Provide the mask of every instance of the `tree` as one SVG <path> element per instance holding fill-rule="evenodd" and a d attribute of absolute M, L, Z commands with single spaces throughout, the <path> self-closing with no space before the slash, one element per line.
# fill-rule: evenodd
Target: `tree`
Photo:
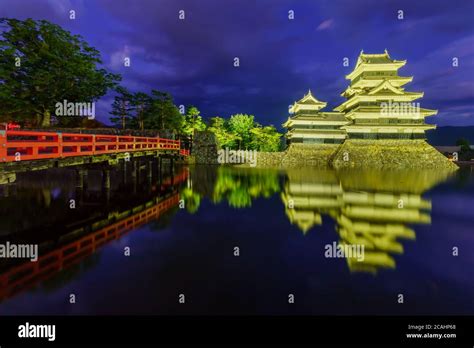
<path fill-rule="evenodd" d="M 145 119 L 148 118 L 149 114 L 151 111 L 151 106 L 152 100 L 148 94 L 142 92 L 138 92 L 133 95 L 132 100 L 132 106 L 135 111 L 135 122 L 140 130 L 145 130 Z"/>
<path fill-rule="evenodd" d="M 0 20 L 1 29 L 0 52 L 0 114 L 6 118 L 22 122 L 27 121 L 36 125 L 49 126 L 56 103 L 65 101 L 72 102 L 93 102 L 102 96 L 120 80 L 120 76 L 112 74 L 96 66 L 102 63 L 100 53 L 94 48 L 90 46 L 78 35 L 73 35 L 59 26 L 44 20 L 37 20 L 28 19 L 23 21 L 15 19 L 4 18 Z"/>
<path fill-rule="evenodd" d="M 183 132 L 188 135 L 193 135 L 195 130 L 199 131 L 202 131 L 206 129 L 206 125 L 200 115 L 200 111 L 195 107 L 194 106 L 190 106 L 187 108 L 187 112 L 184 118 Z"/>
<path fill-rule="evenodd" d="M 253 128 L 249 131 L 252 135 L 252 139 L 250 143 L 250 148 L 260 151 L 271 152 L 275 152 L 280 150 L 281 138 L 282 134 L 277 132 L 274 126 L 269 126 L 263 127 L 260 125 L 256 125 L 258 126 Z"/>
<path fill-rule="evenodd" d="M 208 131 L 214 133 L 218 144 L 222 148 L 236 149 L 237 144 L 240 139 L 234 134 L 229 131 L 228 126 L 228 122 L 224 119 L 220 117 L 212 117 L 209 121 Z"/>
<path fill-rule="evenodd" d="M 239 137 L 239 149 L 243 148 L 247 149 L 250 144 L 251 135 L 250 130 L 255 127 L 254 117 L 253 115 L 241 114 L 231 115 L 231 117 L 229 120 L 229 130 Z"/>
<path fill-rule="evenodd" d="M 150 106 L 145 115 L 145 120 L 144 124 L 147 129 L 170 130 L 177 132 L 181 131 L 183 125 L 184 119 L 183 115 L 179 112 L 178 108 L 174 104 L 171 96 L 169 93 L 152 90 L 151 93 L 151 101 Z"/>
<path fill-rule="evenodd" d="M 461 152 L 468 152 L 472 149 L 470 149 L 470 145 L 469 140 L 468 140 L 464 138 L 461 138 L 456 141 L 456 145 L 461 147 Z"/>
<path fill-rule="evenodd" d="M 254 115 L 235 114 L 227 122 L 224 118 L 218 117 L 210 117 L 208 131 L 213 132 L 220 147 L 232 149 L 242 149 L 263 151 L 270 152 L 280 150 L 280 141 L 282 134 L 277 132 L 274 126 L 262 126 L 254 121 Z"/>
<path fill-rule="evenodd" d="M 109 113 L 115 116 L 110 117 L 111 122 L 117 126 L 119 126 L 123 129 L 126 129 L 129 124 L 131 119 L 133 118 L 134 105 L 133 95 L 125 88 L 120 86 L 116 88 L 117 95 L 114 97 L 114 101 L 112 105 L 112 111 Z"/>

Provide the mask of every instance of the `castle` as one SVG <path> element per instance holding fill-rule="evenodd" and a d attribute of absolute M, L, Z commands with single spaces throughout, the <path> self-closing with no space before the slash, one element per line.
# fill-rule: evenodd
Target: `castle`
<path fill-rule="evenodd" d="M 412 81 L 413 77 L 398 76 L 398 70 L 406 64 L 406 60 L 402 61 L 392 59 L 386 50 L 381 54 L 368 54 L 360 53 L 354 70 L 345 77 L 351 82 L 342 94 L 347 100 L 335 108 L 333 112 L 320 112 L 327 104 L 316 99 L 310 91 L 290 108 L 291 115 L 283 125 L 288 130 L 286 134 L 287 143 L 328 144 L 343 143 L 345 139 L 370 139 L 374 140 L 393 139 L 425 139 L 425 131 L 436 127 L 425 123 L 425 117 L 435 115 L 438 111 L 420 108 L 419 103 L 413 102 L 423 96 L 423 92 L 407 92 L 403 86 Z"/>
<path fill-rule="evenodd" d="M 318 100 L 310 91 L 289 108 L 290 115 L 283 125 L 287 130 L 286 134 L 287 150 L 280 157 L 270 156 L 263 157 L 269 166 L 284 166 L 319 165 L 337 168 L 351 167 L 400 168 L 436 168 L 457 169 L 456 165 L 426 142 L 425 132 L 437 126 L 425 123 L 425 118 L 437 114 L 437 110 L 421 108 L 417 100 L 423 96 L 423 92 L 414 92 L 406 91 L 404 86 L 413 80 L 413 77 L 400 76 L 397 71 L 406 64 L 406 60 L 396 60 L 391 58 L 386 50 L 380 54 L 366 54 L 361 51 L 353 71 L 345 77 L 351 82 L 342 94 L 347 99 L 332 111 L 322 111 L 328 103 Z"/>

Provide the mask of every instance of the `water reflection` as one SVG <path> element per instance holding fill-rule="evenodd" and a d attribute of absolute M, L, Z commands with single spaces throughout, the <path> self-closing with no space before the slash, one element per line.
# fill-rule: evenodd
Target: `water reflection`
<path fill-rule="evenodd" d="M 421 194 L 448 177 L 449 173 L 435 172 L 416 172 L 402 171 L 378 172 L 348 171 L 336 172 L 332 171 L 308 172 L 299 170 L 289 172 L 282 197 L 290 221 L 295 224 L 305 233 L 314 226 L 322 224 L 322 216 L 327 215 L 335 221 L 335 229 L 339 238 L 338 243 L 341 247 L 350 246 L 364 246 L 364 260 L 353 257 L 346 258 L 350 270 L 376 273 L 379 268 L 396 268 L 393 254 L 403 254 L 402 240 L 412 240 L 416 238 L 415 231 L 408 225 L 417 224 L 430 224 L 431 201 L 421 198 Z"/>
<path fill-rule="evenodd" d="M 294 169 L 286 171 L 210 166 L 156 168 L 147 164 L 137 164 L 133 170 L 118 169 L 109 173 L 110 187 L 104 187 L 104 173 L 91 171 L 78 185 L 76 172 L 68 170 L 54 170 L 42 175 L 31 173 L 20 176 L 14 185 L 0 187 L 0 215 L 8 218 L 0 219 L 0 242 L 40 244 L 40 259 L 37 263 L 0 260 L 0 301 L 41 284 L 46 293 L 59 289 L 86 272 L 93 272 L 100 262 L 101 253 L 97 251 L 114 240 L 120 239 L 128 233 L 145 228 L 152 231 L 161 230 L 171 225 L 186 229 L 174 219 L 179 208 L 186 208 L 182 219 L 193 223 L 208 221 L 201 211 L 210 210 L 208 206 L 230 207 L 219 211 L 227 218 L 230 209 L 257 215 L 256 201 L 260 199 L 269 210 L 238 227 L 235 233 L 239 234 L 246 230 L 253 230 L 252 243 L 259 238 L 256 234 L 267 229 L 273 218 L 287 219 L 295 228 L 281 224 L 281 235 L 269 234 L 275 240 L 299 231 L 296 235 L 305 240 L 309 235 L 318 237 L 318 232 L 329 225 L 333 234 L 331 238 L 341 246 L 364 245 L 364 261 L 346 257 L 347 267 L 351 272 L 377 273 L 380 269 L 396 269 L 395 257 L 404 253 L 404 242 L 416 239 L 415 226 L 431 224 L 431 202 L 425 193 L 448 178 L 449 173 L 426 171 L 411 172 L 341 171 L 306 169 Z M 202 224 L 208 228 L 199 232 L 199 238 L 212 240 L 209 245 L 215 245 L 215 229 L 219 232 L 226 227 Z M 179 242 L 175 247 L 193 248 L 193 242 L 178 238 Z M 76 209 L 70 209 L 70 198 L 76 199 Z M 133 279 L 141 279 L 142 274 L 126 274 Z M 215 255 L 221 255 L 222 250 L 208 250 Z M 143 260 L 150 260 L 150 255 L 143 255 Z M 177 278 L 182 270 L 178 267 Z M 318 254 L 324 250 L 313 250 Z"/>
<path fill-rule="evenodd" d="M 254 199 L 261 197 L 267 198 L 280 191 L 286 214 L 290 222 L 305 234 L 317 229 L 323 222 L 324 215 L 335 221 L 335 228 L 340 246 L 364 246 L 364 260 L 353 257 L 346 258 L 350 271 L 361 271 L 375 273 L 381 268 L 396 268 L 393 255 L 404 253 L 402 241 L 415 239 L 416 235 L 412 225 L 419 224 L 431 224 L 430 216 L 431 204 L 430 200 L 423 198 L 422 194 L 448 178 L 452 173 L 439 171 L 342 171 L 307 169 L 290 170 L 283 172 L 253 169 L 221 167 L 216 169 L 216 175 L 202 174 L 202 170 L 210 170 L 196 167 L 193 176 L 198 182 L 204 177 L 215 178 L 212 192 L 206 192 L 214 203 L 227 202 L 229 206 L 236 208 L 250 207 Z"/>
<path fill-rule="evenodd" d="M 8 219 L 2 219 L 0 243 L 23 244 L 39 244 L 39 255 L 38 262 L 31 262 L 20 259 L 0 259 L 0 301 L 41 283 L 47 291 L 57 288 L 94 266 L 99 256 L 96 251 L 112 241 L 116 240 L 146 224 L 150 225 L 152 230 L 160 229 L 171 221 L 170 216 L 175 215 L 180 199 L 179 190 L 187 180 L 188 170 L 185 166 L 174 170 L 164 170 L 154 174 L 150 171 L 150 175 L 143 175 L 138 171 L 128 179 L 126 171 L 114 171 L 113 187 L 105 189 L 101 182 L 104 176 L 90 171 L 88 185 L 74 186 L 74 172 L 69 170 L 49 171 L 47 176 L 23 177 L 14 185 L 2 187 L 4 194 L 0 201 L 0 212 Z"/>
<path fill-rule="evenodd" d="M 280 190 L 280 186 L 278 178 L 278 173 L 273 171 L 257 171 L 253 172 L 234 170 L 231 168 L 223 167 L 218 169 L 218 176 L 214 188 L 212 200 L 215 204 L 220 203 L 224 200 L 228 202 L 229 206 L 236 208 L 241 208 L 250 207 L 253 200 L 259 197 L 268 198 Z"/>

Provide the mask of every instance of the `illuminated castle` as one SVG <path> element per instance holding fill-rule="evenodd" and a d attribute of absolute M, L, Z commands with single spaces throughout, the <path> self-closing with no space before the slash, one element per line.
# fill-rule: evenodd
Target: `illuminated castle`
<path fill-rule="evenodd" d="M 327 104 L 315 98 L 310 90 L 303 98 L 293 104 L 289 110 L 292 115 L 282 126 L 288 129 L 286 136 L 288 144 L 293 143 L 322 144 L 339 144 L 343 142 L 346 137 L 345 131 L 341 127 L 347 123 L 343 114 L 338 112 L 320 112 Z"/>
<path fill-rule="evenodd" d="M 347 133 L 349 139 L 425 139 L 425 130 L 434 129 L 434 125 L 425 124 L 425 117 L 437 114 L 437 110 L 424 109 L 420 108 L 418 103 L 413 102 L 423 96 L 423 92 L 407 92 L 403 86 L 412 81 L 413 77 L 398 76 L 398 70 L 406 64 L 406 60 L 395 60 L 391 58 L 386 49 L 383 54 L 365 54 L 361 51 L 354 70 L 345 77 L 351 81 L 349 87 L 340 95 L 348 99 L 334 110 L 342 112 L 350 123 L 342 127 Z"/>
<path fill-rule="evenodd" d="M 425 131 L 437 127 L 425 123 L 425 117 L 437 114 L 437 110 L 423 109 L 414 101 L 424 96 L 422 92 L 406 92 L 404 86 L 413 80 L 413 77 L 398 76 L 398 70 L 406 64 L 406 60 L 393 60 L 386 51 L 381 54 L 365 54 L 361 51 L 354 69 L 346 78 L 351 81 L 349 87 L 340 95 L 348 99 L 331 112 L 324 112 L 320 111 L 328 104 L 315 98 L 310 91 L 301 99 L 293 104 L 290 109 L 291 115 L 283 125 L 288 130 L 286 135 L 288 144 L 294 143 L 317 144 L 342 144 L 346 138 L 351 139 L 425 139 Z"/>

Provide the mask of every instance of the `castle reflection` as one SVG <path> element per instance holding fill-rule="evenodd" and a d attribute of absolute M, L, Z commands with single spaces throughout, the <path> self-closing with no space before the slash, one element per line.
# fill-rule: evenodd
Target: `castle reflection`
<path fill-rule="evenodd" d="M 100 177 L 91 176 L 89 187 L 78 189 L 72 180 L 63 177 L 62 171 L 57 183 L 51 173 L 43 181 L 20 180 L 0 195 L 0 209 L 3 216 L 9 216 L 0 223 L 0 242 L 39 244 L 40 257 L 37 263 L 18 260 L 0 260 L 0 302 L 40 283 L 52 284 L 55 289 L 78 275 L 75 265 L 92 267 L 99 256 L 96 251 L 104 245 L 146 225 L 152 230 L 158 230 L 170 224 L 178 208 L 185 208 L 189 214 L 196 214 L 204 207 L 203 200 L 207 199 L 213 205 L 227 205 L 233 209 L 245 209 L 248 214 L 255 214 L 258 227 L 252 225 L 248 228 L 263 229 L 268 228 L 267 221 L 284 210 L 289 221 L 304 234 L 317 233 L 327 218 L 335 230 L 334 239 L 340 247 L 363 246 L 364 254 L 363 260 L 357 256 L 345 258 L 350 271 L 375 273 L 382 269 L 394 269 L 396 265 L 394 256 L 404 252 L 404 241 L 416 239 L 414 225 L 431 223 L 431 201 L 421 195 L 449 177 L 449 173 L 426 171 L 381 172 L 369 171 L 298 169 L 284 171 L 250 168 L 238 168 L 214 166 L 193 166 L 155 172 L 151 170 L 141 171 L 148 176 L 140 176 L 140 170 L 128 179 L 124 171 L 112 172 L 112 189 L 104 190 L 100 184 Z M 262 216 L 251 207 L 258 198 L 275 199 Z M 76 197 L 78 203 L 75 209 L 70 209 L 70 197 Z M 278 194 L 285 208 L 276 213 L 274 206 L 280 206 Z"/>
<path fill-rule="evenodd" d="M 378 269 L 396 268 L 394 255 L 404 254 L 403 241 L 416 240 L 416 235 L 412 225 L 431 223 L 431 200 L 422 197 L 423 193 L 447 179 L 452 173 L 440 171 L 384 171 L 320 170 L 312 168 L 301 168 L 282 171 L 228 167 L 208 168 L 195 167 L 192 171 L 192 180 L 199 183 L 206 182 L 205 189 L 196 188 L 193 192 L 200 197 L 207 196 L 215 205 L 224 201 L 231 207 L 241 209 L 251 207 L 254 199 L 261 197 L 267 198 L 279 192 L 289 221 L 305 234 L 322 227 L 324 215 L 333 220 L 338 240 L 338 245 L 342 249 L 353 246 L 364 249 L 364 259 L 346 256 L 347 263 L 351 272 L 364 272 L 377 273 Z M 193 212 L 197 211 L 199 207 L 193 204 Z"/>
<path fill-rule="evenodd" d="M 353 246 L 363 246 L 364 254 L 363 260 L 352 257 L 346 257 L 350 271 L 361 271 L 374 273 L 383 268 L 395 268 L 396 264 L 393 255 L 404 253 L 402 241 L 415 239 L 416 235 L 411 224 L 430 224 L 431 201 L 423 198 L 421 194 L 448 178 L 448 173 L 428 171 L 392 171 L 388 172 L 376 171 L 320 171 L 299 169 L 287 172 L 283 190 L 281 197 L 284 204 L 286 213 L 291 223 L 296 225 L 305 234 L 322 224 L 322 218 L 325 214 L 335 221 L 335 229 L 338 235 L 338 245 L 342 247 Z"/>

